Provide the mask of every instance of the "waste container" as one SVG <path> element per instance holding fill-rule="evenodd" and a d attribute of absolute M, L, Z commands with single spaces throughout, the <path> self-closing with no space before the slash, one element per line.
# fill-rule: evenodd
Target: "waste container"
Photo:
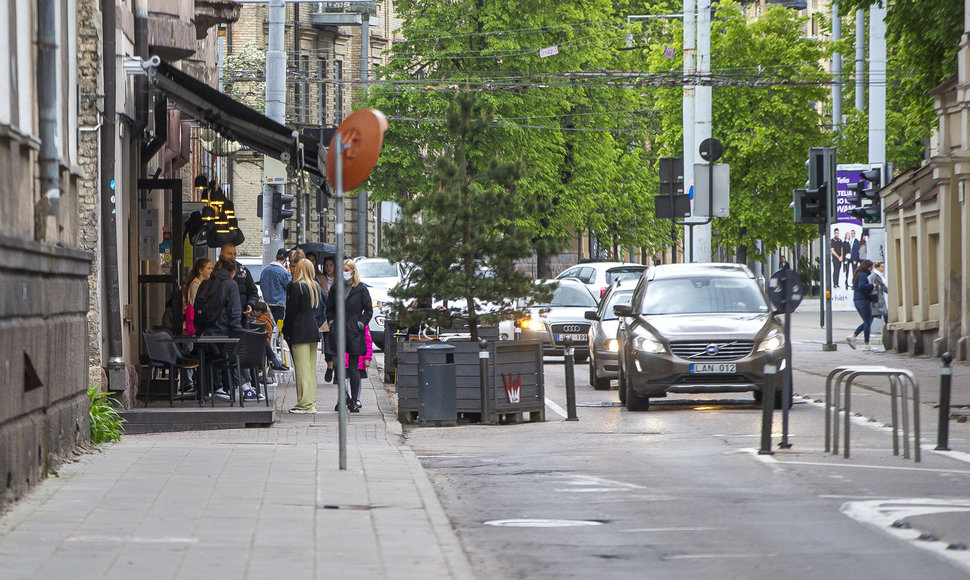
<path fill-rule="evenodd" d="M 443 344 L 432 344 L 417 348 L 418 359 L 417 370 L 419 403 L 418 416 L 419 424 L 429 426 L 451 426 L 457 424 L 456 374 L 454 357 L 455 346 Z"/>

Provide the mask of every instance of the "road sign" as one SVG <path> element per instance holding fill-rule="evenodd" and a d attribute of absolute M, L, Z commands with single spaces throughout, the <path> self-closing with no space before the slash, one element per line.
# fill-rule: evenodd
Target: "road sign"
<path fill-rule="evenodd" d="M 794 312 L 802 300 L 803 296 L 802 282 L 797 273 L 790 269 L 782 269 L 775 272 L 768 281 L 768 289 L 769 297 L 773 305 L 785 312 L 789 313 Z"/>

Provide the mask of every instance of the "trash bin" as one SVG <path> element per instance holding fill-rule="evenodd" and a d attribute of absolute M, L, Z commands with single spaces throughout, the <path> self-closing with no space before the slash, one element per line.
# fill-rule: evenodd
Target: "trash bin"
<path fill-rule="evenodd" d="M 419 424 L 429 426 L 451 426 L 457 424 L 456 374 L 454 357 L 455 346 L 443 344 L 432 344 L 417 348 L 418 359 L 417 370 L 419 403 L 418 416 Z"/>

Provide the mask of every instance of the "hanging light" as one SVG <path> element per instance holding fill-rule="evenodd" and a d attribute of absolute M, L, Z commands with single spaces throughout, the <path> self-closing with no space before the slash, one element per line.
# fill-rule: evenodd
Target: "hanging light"
<path fill-rule="evenodd" d="M 211 192 L 209 197 L 210 199 L 209 203 L 214 206 L 221 207 L 227 200 L 225 193 L 220 189 L 222 188 L 215 187 L 215 183 L 214 181 L 209 184 L 211 185 L 210 190 Z"/>
<path fill-rule="evenodd" d="M 228 200 L 223 204 L 222 209 L 228 218 L 233 219 L 235 218 L 234 204 L 232 200 Z"/>
<path fill-rule="evenodd" d="M 208 181 L 203 174 L 198 174 L 194 180 L 194 189 L 205 189 L 208 185 Z"/>
<path fill-rule="evenodd" d="M 216 213 L 214 209 L 210 205 L 205 205 L 202 210 L 201 215 L 203 221 L 210 222 L 214 221 L 216 218 Z"/>
<path fill-rule="evenodd" d="M 231 231 L 238 230 L 238 222 L 237 218 L 233 217 L 229 217 L 228 220 L 228 224 L 230 232 Z"/>

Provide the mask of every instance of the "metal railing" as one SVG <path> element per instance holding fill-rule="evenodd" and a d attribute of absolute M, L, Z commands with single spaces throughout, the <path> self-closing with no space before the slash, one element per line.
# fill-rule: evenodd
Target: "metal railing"
<path fill-rule="evenodd" d="M 898 417 L 901 405 L 903 434 L 903 458 L 910 458 L 907 384 L 912 386 L 914 442 L 914 461 L 920 462 L 919 388 L 917 379 L 911 371 L 904 369 L 896 369 L 883 366 L 843 366 L 834 369 L 827 375 L 825 397 L 825 452 L 831 451 L 833 455 L 838 455 L 839 424 L 838 405 L 842 384 L 845 391 L 843 408 L 844 416 L 844 433 L 843 458 L 850 458 L 850 426 L 852 418 L 850 388 L 854 380 L 860 376 L 882 376 L 889 378 L 891 403 L 891 421 L 894 455 L 899 455 Z M 897 406 L 897 394 L 900 400 Z"/>

